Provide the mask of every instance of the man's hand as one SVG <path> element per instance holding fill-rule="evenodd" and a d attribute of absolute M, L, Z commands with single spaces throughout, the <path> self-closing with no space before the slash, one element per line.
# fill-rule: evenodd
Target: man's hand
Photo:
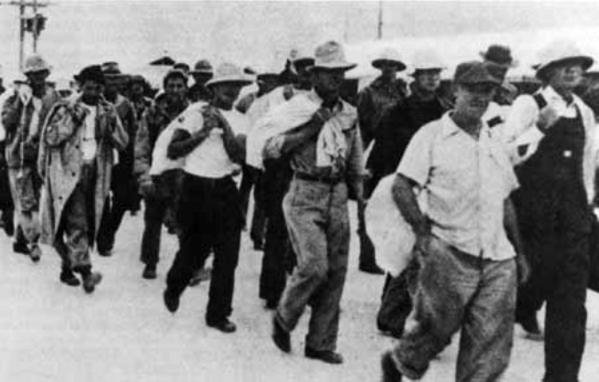
<path fill-rule="evenodd" d="M 529 264 L 525 257 L 521 254 L 518 254 L 516 258 L 517 269 L 518 277 L 518 281 L 519 285 L 523 285 L 524 284 L 529 280 L 531 273 L 531 269 Z"/>
<path fill-rule="evenodd" d="M 554 125 L 555 123 L 560 117 L 555 109 L 551 106 L 547 106 L 540 111 L 537 123 L 538 128 L 543 131 L 547 131 L 550 127 Z"/>
<path fill-rule="evenodd" d="M 424 257 L 431 253 L 431 245 L 434 238 L 429 232 L 416 235 L 416 240 L 414 246 L 415 252 L 419 253 Z"/>
<path fill-rule="evenodd" d="M 140 193 L 144 199 L 148 199 L 146 198 L 151 197 L 155 194 L 155 185 L 150 176 L 145 176 L 140 179 L 139 183 L 139 187 Z"/>

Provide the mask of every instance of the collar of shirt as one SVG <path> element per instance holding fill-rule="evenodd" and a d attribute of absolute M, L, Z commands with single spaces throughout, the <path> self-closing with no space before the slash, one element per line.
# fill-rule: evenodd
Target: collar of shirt
<path fill-rule="evenodd" d="M 573 99 L 569 103 L 550 86 L 546 86 L 544 89 L 540 90 L 540 93 L 544 98 L 548 105 L 551 105 L 557 112 L 560 116 L 569 117 L 576 117 L 576 107 L 581 107 L 582 100 L 574 94 L 572 95 Z"/>
<path fill-rule="evenodd" d="M 443 115 L 442 120 L 442 137 L 445 139 L 457 133 L 461 132 L 467 134 L 466 132 L 457 125 L 451 117 L 452 112 L 448 112 Z M 481 120 L 481 126 L 480 137 L 486 136 L 490 136 L 490 130 L 485 120 Z"/>

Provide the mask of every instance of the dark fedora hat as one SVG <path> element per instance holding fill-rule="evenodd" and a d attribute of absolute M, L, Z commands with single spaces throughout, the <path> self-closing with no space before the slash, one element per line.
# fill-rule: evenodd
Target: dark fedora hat
<path fill-rule="evenodd" d="M 506 46 L 493 44 L 489 46 L 486 52 L 481 52 L 480 54 L 482 58 L 486 61 L 491 62 L 495 64 L 509 68 L 512 68 L 518 65 L 518 62 L 512 57 L 510 48 Z"/>
<path fill-rule="evenodd" d="M 93 66 L 88 66 L 82 69 L 80 73 L 74 76 L 75 80 L 82 84 L 86 81 L 90 80 L 98 83 L 104 85 L 105 83 L 105 77 L 103 72 L 101 66 L 97 65 L 91 65 Z"/>

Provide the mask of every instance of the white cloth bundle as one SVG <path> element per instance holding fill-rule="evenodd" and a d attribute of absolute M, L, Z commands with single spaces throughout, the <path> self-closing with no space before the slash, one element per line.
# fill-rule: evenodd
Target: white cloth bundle
<path fill-rule="evenodd" d="M 396 277 L 407 265 L 412 257 L 412 251 L 415 241 L 415 236 L 411 227 L 403 218 L 393 199 L 391 190 L 396 175 L 392 174 L 382 179 L 374 191 L 369 201 L 365 214 L 369 235 L 373 242 L 376 250 L 378 265 Z"/>

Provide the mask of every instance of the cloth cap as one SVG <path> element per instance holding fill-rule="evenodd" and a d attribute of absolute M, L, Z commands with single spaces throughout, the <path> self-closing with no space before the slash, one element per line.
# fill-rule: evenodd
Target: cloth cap
<path fill-rule="evenodd" d="M 429 50 L 420 50 L 415 53 L 413 59 L 413 67 L 414 71 L 412 75 L 421 70 L 441 70 L 445 69 L 445 65 L 435 51 Z"/>
<path fill-rule="evenodd" d="M 170 69 L 165 75 L 163 79 L 163 88 L 167 87 L 166 86 L 167 81 L 172 78 L 176 78 L 177 77 L 183 79 L 184 83 L 187 85 L 188 80 L 188 76 L 187 75 L 183 70 L 179 69 Z"/>
<path fill-rule="evenodd" d="M 455 84 L 467 85 L 488 84 L 499 85 L 501 82 L 498 78 L 489 73 L 487 66 L 481 62 L 477 61 L 472 61 L 468 62 L 462 63 L 456 67 L 453 83 Z"/>
<path fill-rule="evenodd" d="M 83 68 L 79 74 L 74 76 L 75 80 L 82 84 L 86 81 L 90 80 L 98 83 L 104 85 L 105 83 L 105 77 L 103 72 L 101 66 L 97 65 L 94 65 Z"/>
<path fill-rule="evenodd" d="M 506 46 L 494 44 L 489 46 L 486 52 L 480 52 L 481 57 L 485 60 L 504 67 L 508 68 L 512 68 L 517 66 L 518 62 L 512 57 L 510 48 Z"/>
<path fill-rule="evenodd" d="M 396 49 L 390 47 L 383 50 L 379 55 L 379 57 L 372 61 L 371 65 L 379 70 L 384 63 L 390 63 L 396 65 L 398 71 L 402 71 L 406 69 L 406 65 L 404 63 L 401 59 L 399 53 Z"/>
<path fill-rule="evenodd" d="M 230 63 L 224 63 L 219 65 L 213 78 L 206 83 L 207 87 L 213 86 L 217 84 L 226 83 L 237 83 L 243 86 L 251 84 L 253 82 L 243 72 L 241 68 L 234 64 Z"/>
<path fill-rule="evenodd" d="M 591 67 L 594 61 L 592 57 L 582 54 L 582 53 L 573 41 L 565 40 L 560 41 L 554 41 L 539 52 L 538 59 L 538 65 L 532 67 L 537 70 L 536 75 L 539 79 L 546 79 L 548 69 L 567 62 L 575 61 L 580 63 L 585 70 Z"/>
<path fill-rule="evenodd" d="M 195 65 L 194 66 L 194 70 L 190 71 L 190 74 L 197 74 L 201 73 L 208 74 L 213 74 L 213 68 L 209 61 L 205 59 L 200 59 L 202 60 L 197 61 Z"/>
<path fill-rule="evenodd" d="M 23 72 L 24 74 L 42 71 L 51 71 L 52 68 L 42 56 L 37 54 L 35 54 L 30 56 L 26 59 Z"/>
<path fill-rule="evenodd" d="M 317 47 L 315 51 L 315 60 L 312 69 L 322 69 L 329 70 L 338 69 L 346 71 L 356 68 L 357 64 L 347 62 L 343 48 L 340 44 L 334 41 L 329 41 Z"/>

